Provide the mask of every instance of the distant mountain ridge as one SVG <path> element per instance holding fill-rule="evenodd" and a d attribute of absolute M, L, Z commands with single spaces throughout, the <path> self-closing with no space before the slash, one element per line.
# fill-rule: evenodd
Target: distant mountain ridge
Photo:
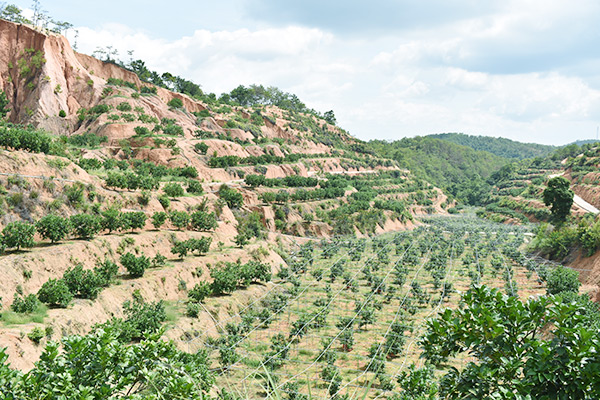
<path fill-rule="evenodd" d="M 486 151 L 501 157 L 520 160 L 530 158 L 543 157 L 553 152 L 558 147 L 533 143 L 523 143 L 504 138 L 500 138 L 483 136 L 476 136 L 459 133 L 443 133 L 439 134 L 426 135 L 429 137 L 443 140 L 469 147 L 475 150 L 482 151 Z"/>
<path fill-rule="evenodd" d="M 418 136 L 413 138 L 404 138 L 400 140 L 391 142 L 379 140 L 371 140 L 368 144 L 375 154 L 379 156 L 392 159 L 398 162 L 401 167 L 408 169 L 417 176 L 423 178 L 439 187 L 447 189 L 457 185 L 461 186 L 473 181 L 487 178 L 494 172 L 511 161 L 504 157 L 498 156 L 488 151 L 478 151 L 469 146 L 462 145 L 430 136 Z"/>

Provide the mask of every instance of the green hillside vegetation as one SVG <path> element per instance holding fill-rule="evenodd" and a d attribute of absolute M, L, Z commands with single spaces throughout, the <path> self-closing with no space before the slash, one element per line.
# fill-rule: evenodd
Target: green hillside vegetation
<path fill-rule="evenodd" d="M 501 157 L 520 160 L 530 158 L 546 156 L 556 150 L 555 146 L 537 144 L 533 143 L 523 143 L 500 137 L 476 136 L 459 133 L 445 133 L 429 135 L 427 137 L 439 139 L 466 146 L 478 151 L 486 151 Z"/>
<path fill-rule="evenodd" d="M 404 138 L 398 141 L 390 142 L 379 140 L 373 140 L 367 143 L 375 154 L 397 161 L 400 167 L 408 169 L 414 174 L 438 187 L 445 189 L 459 200 L 469 204 L 480 204 L 488 197 L 489 187 L 485 181 L 491 174 L 506 164 L 509 160 L 484 151 L 477 151 L 465 146 L 425 136 L 427 137 Z"/>
<path fill-rule="evenodd" d="M 288 400 L 543 399 L 600 399 L 600 310 L 580 288 L 578 272 L 537 256 L 561 260 L 582 249 L 587 256 L 600 251 L 600 222 L 595 215 L 570 216 L 569 185 L 597 185 L 600 150 L 591 144 L 555 147 L 453 133 L 386 141 L 362 142 L 338 127 L 334 112 L 312 110 L 295 95 L 274 87 L 241 85 L 219 96 L 202 92 L 199 84 L 167 72 L 150 71 L 142 60 L 122 62 L 110 47 L 96 52 L 105 61 L 135 72 L 143 85 L 112 77 L 92 81 L 104 97 L 70 115 L 80 131 L 51 134 L 39 128 L 4 121 L 11 104 L 0 90 L 0 151 L 6 170 L 0 180 L 0 254 L 7 288 L 0 298 L 0 336 L 15 337 L 0 348 L 0 399 L 177 399 L 238 400 L 264 398 Z M 116 141 L 101 133 L 105 124 L 129 124 L 131 137 Z M 0 5 L 0 16 L 31 25 L 16 6 Z M 147 99 L 164 102 L 162 113 L 142 108 Z M 107 308 L 106 298 L 121 298 L 121 309 Z M 188 95 L 191 99 L 157 91 L 157 87 Z M 18 164 L 29 163 L 30 171 L 17 171 Z M 11 368 L 26 365 L 30 362 L 28 372 Z"/>

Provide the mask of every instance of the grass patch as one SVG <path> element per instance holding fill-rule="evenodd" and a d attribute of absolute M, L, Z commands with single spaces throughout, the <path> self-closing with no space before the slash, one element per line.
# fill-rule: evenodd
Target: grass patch
<path fill-rule="evenodd" d="M 2 312 L 0 319 L 0 323 L 4 326 L 20 325 L 30 323 L 43 323 L 45 318 L 47 314 L 48 307 L 42 304 L 40 304 L 34 312 L 30 313 L 17 313 L 13 311 L 9 310 Z"/>

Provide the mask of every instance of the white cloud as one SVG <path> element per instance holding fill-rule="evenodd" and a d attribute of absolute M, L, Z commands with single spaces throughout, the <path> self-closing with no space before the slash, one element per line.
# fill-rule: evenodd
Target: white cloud
<path fill-rule="evenodd" d="M 283 90 L 295 93 L 310 106 L 322 111 L 333 109 L 341 125 L 360 138 L 379 138 L 396 139 L 403 136 L 451 131 L 509 137 L 513 139 L 558 144 L 585 137 L 595 130 L 600 113 L 600 75 L 595 68 L 578 68 L 600 58 L 596 43 L 600 33 L 595 21 L 600 14 L 600 4 L 590 0 L 575 0 L 569 3 L 534 0 L 510 0 L 478 15 L 445 19 L 443 24 L 432 26 L 415 23 L 413 28 L 359 39 L 354 35 L 334 34 L 317 27 L 264 25 L 260 27 L 213 31 L 200 29 L 187 36 L 172 41 L 153 37 L 148 32 L 136 31 L 122 25 L 111 24 L 99 29 L 80 28 L 79 49 L 90 53 L 99 45 L 113 45 L 125 59 L 127 50 L 135 49 L 134 57 L 145 60 L 149 68 L 162 72 L 168 71 L 200 83 L 205 90 L 219 94 L 238 85 L 255 83 L 278 86 Z M 586 75 L 578 74 L 578 70 L 585 70 Z"/>

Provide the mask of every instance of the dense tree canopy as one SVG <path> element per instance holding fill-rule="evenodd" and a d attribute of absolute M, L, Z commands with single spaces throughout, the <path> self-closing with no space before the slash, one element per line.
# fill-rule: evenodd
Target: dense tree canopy
<path fill-rule="evenodd" d="M 600 381 L 596 378 L 600 365 L 600 338 L 597 331 L 588 327 L 577 303 L 568 303 L 554 297 L 543 297 L 522 302 L 518 298 L 505 295 L 498 290 L 480 286 L 471 289 L 463 296 L 463 307 L 454 310 L 446 309 L 438 317 L 427 322 L 427 331 L 422 342 L 424 358 L 437 365 L 445 362 L 450 358 L 465 352 L 475 359 L 460 370 L 452 366 L 440 381 L 439 394 L 441 398 L 482 399 L 586 399 L 597 398 L 600 394 Z"/>
<path fill-rule="evenodd" d="M 570 213 L 574 195 L 573 191 L 569 189 L 570 184 L 568 180 L 562 176 L 558 176 L 550 179 L 547 184 L 547 188 L 543 191 L 543 199 L 545 204 L 551 207 L 551 211 L 553 219 L 556 223 L 560 223 L 564 222 Z"/>

